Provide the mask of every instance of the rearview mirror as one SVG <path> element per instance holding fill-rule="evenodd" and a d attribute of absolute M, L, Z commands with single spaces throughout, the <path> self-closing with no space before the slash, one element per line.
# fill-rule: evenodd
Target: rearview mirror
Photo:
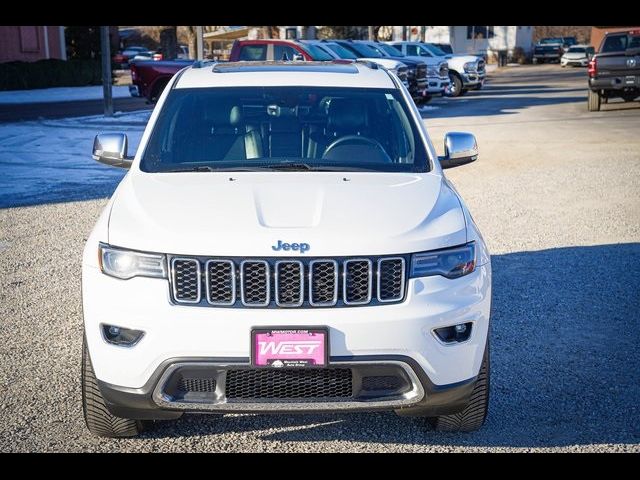
<path fill-rule="evenodd" d="M 123 168 L 130 168 L 133 159 L 127 156 L 128 142 L 126 134 L 122 133 L 106 133 L 97 135 L 94 140 L 93 151 L 92 156 L 94 160 L 112 166 Z"/>
<path fill-rule="evenodd" d="M 478 149 L 476 140 L 474 135 L 466 132 L 450 132 L 445 135 L 444 143 L 445 153 L 444 157 L 439 157 L 441 168 L 446 169 L 470 163 L 478 159 Z"/>
<path fill-rule="evenodd" d="M 293 56 L 293 61 L 303 61 L 305 60 L 303 55 L 299 53 L 295 53 Z"/>

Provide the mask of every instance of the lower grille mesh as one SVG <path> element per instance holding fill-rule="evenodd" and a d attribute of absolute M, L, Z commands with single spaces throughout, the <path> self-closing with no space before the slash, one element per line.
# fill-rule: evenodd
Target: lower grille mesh
<path fill-rule="evenodd" d="M 226 395 L 228 399 L 302 399 L 309 400 L 320 399 L 325 401 L 332 398 L 343 399 L 352 397 L 352 371 L 348 368 L 327 368 L 325 369 L 293 370 L 250 369 L 233 369 L 227 371 L 226 384 Z"/>
<path fill-rule="evenodd" d="M 213 378 L 182 378 L 178 385 L 178 390 L 186 393 L 191 392 L 206 393 L 215 392 L 216 388 L 216 380 Z"/>

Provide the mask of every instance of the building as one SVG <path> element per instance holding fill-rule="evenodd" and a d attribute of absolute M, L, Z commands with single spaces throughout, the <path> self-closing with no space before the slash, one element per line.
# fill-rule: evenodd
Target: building
<path fill-rule="evenodd" d="M 640 26 L 600 26 L 593 26 L 591 32 L 591 36 L 590 43 L 597 51 L 606 33 L 611 32 L 619 31 L 636 30 L 640 30 Z"/>
<path fill-rule="evenodd" d="M 64 31 L 64 26 L 0 26 L 0 63 L 12 61 L 25 61 L 30 62 L 45 59 L 58 59 L 67 60 Z"/>
<path fill-rule="evenodd" d="M 428 26 L 424 27 L 416 26 L 409 27 L 397 26 L 393 28 L 393 40 L 403 40 L 403 31 L 408 40 L 423 40 L 429 42 L 450 44 L 455 54 L 471 53 L 487 55 L 490 59 L 498 53 L 505 51 L 513 55 L 515 48 L 521 48 L 525 55 L 531 53 L 533 42 L 533 26 Z"/>

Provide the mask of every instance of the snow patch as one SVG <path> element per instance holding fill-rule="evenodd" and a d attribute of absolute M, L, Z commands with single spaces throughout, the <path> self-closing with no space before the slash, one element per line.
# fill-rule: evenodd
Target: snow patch
<path fill-rule="evenodd" d="M 42 89 L 24 90 L 4 91 L 0 91 L 0 104 L 46 103 L 72 101 L 95 100 L 103 98 L 103 88 L 100 84 L 99 86 L 71 87 L 61 87 Z M 112 86 L 112 92 L 113 98 L 121 98 L 130 97 L 129 88 L 126 86 Z"/>
<path fill-rule="evenodd" d="M 94 161 L 91 156 L 94 135 L 104 132 L 124 132 L 129 136 L 129 154 L 135 153 L 151 111 L 139 111 L 119 114 L 111 118 L 96 116 L 0 124 L 0 208 L 109 197 L 125 174 L 126 170 L 107 166 Z"/>

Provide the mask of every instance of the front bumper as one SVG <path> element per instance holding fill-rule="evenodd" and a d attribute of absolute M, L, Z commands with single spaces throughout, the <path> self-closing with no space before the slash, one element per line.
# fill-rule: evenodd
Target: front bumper
<path fill-rule="evenodd" d="M 108 403 L 136 409 L 139 401 L 143 410 L 174 409 L 153 399 L 153 393 L 162 374 L 170 364 L 191 359 L 214 363 L 222 359 L 231 359 L 247 366 L 250 353 L 250 332 L 253 327 L 288 326 L 326 326 L 329 330 L 330 363 L 401 357 L 420 381 L 413 384 L 425 394 L 411 397 L 409 402 L 385 402 L 380 405 L 347 405 L 348 409 L 370 408 L 401 409 L 419 406 L 435 392 L 475 379 L 479 371 L 487 338 L 491 304 L 491 267 L 487 264 L 479 267 L 471 274 L 453 281 L 442 277 L 411 278 L 407 283 L 406 301 L 397 304 L 342 308 L 271 308 L 267 309 L 190 307 L 170 304 L 168 281 L 160 279 L 138 278 L 120 280 L 104 275 L 97 268 L 84 266 L 82 279 L 85 332 L 94 370 Z M 101 323 L 145 331 L 145 335 L 135 347 L 125 348 L 106 343 L 100 330 Z M 468 322 L 473 324 L 471 337 L 463 343 L 444 344 L 434 334 L 433 329 Z M 330 409 L 339 409 L 334 402 Z M 216 411 L 225 410 L 219 405 Z"/>
<path fill-rule="evenodd" d="M 486 76 L 486 71 L 480 72 L 464 72 L 461 76 L 464 89 L 465 88 L 474 87 L 483 84 Z"/>
<path fill-rule="evenodd" d="M 260 402 L 226 401 L 223 394 L 219 401 L 196 401 L 186 402 L 176 401 L 164 392 L 169 377 L 182 365 L 197 365 L 202 368 L 221 369 L 234 367 L 249 368 L 249 359 L 197 358 L 184 358 L 168 359 L 159 366 L 144 386 L 136 389 L 112 385 L 99 380 L 98 384 L 106 406 L 112 414 L 118 417 L 145 420 L 158 420 L 179 418 L 184 412 L 211 413 L 299 413 L 319 412 L 395 410 L 399 415 L 414 416 L 433 416 L 455 413 L 462 410 L 467 405 L 476 381 L 475 377 L 454 384 L 438 386 L 432 383 L 426 374 L 412 358 L 400 355 L 382 355 L 378 356 L 344 357 L 331 357 L 331 365 L 336 366 L 366 367 L 370 365 L 381 366 L 395 365 L 404 370 L 411 381 L 411 388 L 401 394 L 382 400 L 375 398 L 362 398 L 339 402 L 280 402 L 268 401 Z"/>
<path fill-rule="evenodd" d="M 450 80 L 448 76 L 446 77 L 427 77 L 427 92 L 431 95 L 435 95 L 439 94 L 443 95 L 448 88 L 450 84 Z"/>
<path fill-rule="evenodd" d="M 411 79 L 410 82 L 409 92 L 414 100 L 422 98 L 428 94 L 428 82 L 426 77 L 418 79 Z"/>
<path fill-rule="evenodd" d="M 561 57 L 561 65 L 564 66 L 577 66 L 586 67 L 588 64 L 589 60 L 585 58 L 583 59 L 567 59 L 563 57 L 562 59 Z"/>

